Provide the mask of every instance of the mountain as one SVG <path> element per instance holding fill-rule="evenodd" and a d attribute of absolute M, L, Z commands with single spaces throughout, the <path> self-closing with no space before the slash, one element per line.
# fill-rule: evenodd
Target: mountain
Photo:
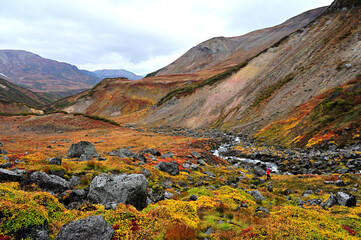
<path fill-rule="evenodd" d="M 273 42 L 266 39 L 278 39 L 284 37 L 285 32 L 292 32 L 297 30 L 300 25 L 306 25 L 326 9 L 318 9 L 307 12 L 296 17 L 302 24 L 294 20 L 290 21 L 283 27 L 280 25 L 272 30 L 272 28 L 263 31 L 270 33 L 270 37 L 264 34 L 262 39 L 268 43 L 266 45 L 259 43 L 260 47 L 253 47 L 251 51 L 242 51 L 241 48 L 236 51 L 237 57 L 228 56 L 226 64 L 220 67 L 214 68 L 209 67 L 205 70 L 200 71 L 193 73 L 185 73 L 166 75 L 161 74 L 133 82 L 122 79 L 106 79 L 91 90 L 63 100 L 54 104 L 52 108 L 58 109 L 67 105 L 66 111 L 100 115 L 106 117 L 120 117 L 131 114 L 140 110 L 150 109 L 163 97 L 168 93 L 175 89 L 201 83 L 216 74 L 221 73 L 227 69 L 232 69 L 249 57 L 256 55 L 265 49 L 267 45 Z M 239 38 L 248 40 L 247 44 L 238 43 L 239 46 L 245 46 L 250 43 L 252 34 Z M 193 59 L 193 61 L 186 64 L 197 65 L 199 59 Z M 256 32 L 252 33 L 260 37 L 262 36 Z M 222 57 L 225 61 L 226 54 Z M 294 25 L 289 23 L 294 22 Z"/>
<path fill-rule="evenodd" d="M 20 113 L 39 113 L 43 112 L 35 109 L 38 108 L 51 102 L 49 100 L 29 90 L 15 85 L 10 82 L 2 77 L 0 79 L 0 112 L 3 113 L 17 114 Z"/>
<path fill-rule="evenodd" d="M 40 56 L 32 53 L 20 50 L 0 50 L 0 72 L 8 77 L 15 84 L 29 89 L 36 92 L 60 93 L 68 91 L 81 90 L 92 88 L 99 81 L 97 77 L 90 76 L 79 70 L 76 66 L 40 57 Z"/>
<path fill-rule="evenodd" d="M 305 18 L 310 20 L 309 24 L 292 32 L 267 48 L 260 48 L 249 55 L 236 51 L 222 61 L 194 73 L 182 73 L 149 77 L 135 82 L 107 79 L 85 94 L 76 96 L 67 102 L 65 110 L 69 112 L 94 113 L 101 116 L 110 117 L 119 122 L 131 121 L 148 127 L 159 126 L 194 128 L 216 128 L 257 138 L 262 141 L 285 145 L 309 146 L 321 139 L 325 140 L 345 141 L 334 133 L 353 130 L 350 139 L 358 139 L 361 132 L 361 127 L 357 123 L 360 105 L 358 91 L 359 85 L 361 54 L 360 49 L 361 17 L 361 7 L 354 5 L 343 5 L 337 0 L 324 13 L 312 20 L 307 15 L 311 12 L 305 13 Z M 304 117 L 313 115 L 313 111 L 319 112 L 310 119 Z"/>
<path fill-rule="evenodd" d="M 264 141 L 284 145 L 310 146 L 314 143 L 319 143 L 330 139 L 341 140 L 341 136 L 335 136 L 335 132 L 351 131 L 351 139 L 358 139 L 361 129 L 357 123 L 360 106 L 358 94 L 361 56 L 360 38 L 361 32 L 361 6 L 347 8 L 339 1 L 335 1 L 325 13 L 306 26 L 289 35 L 256 56 L 250 58 L 232 72 L 227 72 L 186 88 L 180 88 L 169 93 L 159 101 L 156 108 L 142 122 L 146 124 L 159 125 L 179 126 L 188 128 L 211 127 L 244 134 L 252 137 L 256 136 Z M 311 120 L 305 117 L 315 114 Z"/>
<path fill-rule="evenodd" d="M 263 50 L 272 45 L 284 37 L 296 30 L 306 25 L 324 12 L 327 8 L 323 7 L 306 12 L 288 20 L 282 24 L 269 28 L 258 30 L 241 36 L 228 38 L 224 37 L 216 37 L 203 42 L 192 48 L 172 63 L 165 67 L 147 76 L 154 76 L 174 74 L 185 73 L 193 73 L 197 71 L 205 69 L 209 67 L 215 67 L 212 65 L 225 61 L 221 66 L 223 70 L 227 67 L 232 66 L 234 62 L 232 59 L 236 57 L 238 61 L 242 61 Z M 231 59 L 226 58 L 234 54 Z"/>
<path fill-rule="evenodd" d="M 100 70 L 92 71 L 95 75 L 96 76 L 101 79 L 110 78 L 126 78 L 130 80 L 139 80 L 143 78 L 143 76 L 140 76 L 133 73 L 129 71 L 122 69 L 114 70 L 116 69 L 110 70 L 112 69 L 102 69 L 104 70 Z"/>

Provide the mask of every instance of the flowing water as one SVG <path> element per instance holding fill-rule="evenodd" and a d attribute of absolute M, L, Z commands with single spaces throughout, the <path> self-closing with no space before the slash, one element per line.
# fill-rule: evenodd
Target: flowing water
<path fill-rule="evenodd" d="M 278 168 L 276 164 L 271 162 L 264 162 L 260 160 L 251 159 L 243 158 L 232 156 L 222 156 L 222 153 L 228 152 L 228 151 L 233 149 L 234 147 L 235 146 L 241 142 L 239 137 L 237 137 L 233 136 L 232 138 L 233 140 L 228 143 L 224 143 L 220 145 L 220 147 L 213 152 L 214 155 L 221 158 L 233 163 L 236 162 L 236 163 L 232 165 L 236 166 L 253 167 L 257 165 L 262 164 L 264 165 L 271 170 L 272 173 L 279 173 Z"/>

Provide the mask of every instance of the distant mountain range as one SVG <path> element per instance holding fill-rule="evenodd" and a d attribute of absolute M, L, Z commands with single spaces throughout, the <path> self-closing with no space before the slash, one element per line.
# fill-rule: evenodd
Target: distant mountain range
<path fill-rule="evenodd" d="M 106 78 L 119 78 L 121 77 L 126 78 L 130 80 L 139 80 L 143 78 L 144 76 L 137 75 L 132 72 L 122 69 L 104 69 L 102 70 L 90 71 L 82 70 L 84 73 L 89 74 L 92 76 L 94 76 L 102 80 Z"/>
<path fill-rule="evenodd" d="M 0 76 L 7 77 L 8 80 L 17 85 L 31 90 L 35 92 L 54 93 L 62 97 L 72 95 L 91 88 L 103 79 L 106 78 L 125 77 L 132 80 L 137 80 L 143 78 L 125 70 L 100 70 L 92 72 L 84 70 L 80 70 L 75 66 L 70 64 L 47 59 L 33 53 L 21 50 L 0 50 Z"/>

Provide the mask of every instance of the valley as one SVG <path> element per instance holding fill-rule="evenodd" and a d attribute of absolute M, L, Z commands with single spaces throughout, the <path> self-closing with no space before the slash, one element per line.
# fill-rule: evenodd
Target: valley
<path fill-rule="evenodd" d="M 308 11 L 274 27 L 231 38 L 217 37 L 206 41 L 194 47 L 172 63 L 142 78 L 128 72 L 135 80 L 109 75 L 99 82 L 90 71 L 81 71 L 69 64 L 50 62 L 56 65 L 47 72 L 61 71 L 45 81 L 39 70 L 45 60 L 26 52 L 20 54 L 38 64 L 28 82 L 24 66 L 17 70 L 4 61 L 0 63 L 7 71 L 0 79 L 0 240 L 35 239 L 110 239 L 222 240 L 227 239 L 361 239 L 361 71 L 361 7 L 359 1 L 337 0 L 329 6 Z M 102 71 L 97 74 L 113 74 L 123 70 Z M 60 100 L 60 91 L 73 92 Z M 79 77 L 72 78 L 65 74 L 69 71 Z M 17 79 L 17 83 L 30 89 L 17 86 L 10 79 Z"/>

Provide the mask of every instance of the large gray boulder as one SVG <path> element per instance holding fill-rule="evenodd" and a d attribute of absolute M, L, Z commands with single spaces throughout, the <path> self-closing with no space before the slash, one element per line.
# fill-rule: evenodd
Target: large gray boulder
<path fill-rule="evenodd" d="M 71 186 L 70 186 L 69 182 L 62 178 L 58 176 L 54 175 L 49 175 L 44 172 L 35 172 L 30 175 L 30 180 L 38 184 L 40 188 L 47 191 L 55 193 L 62 192 L 66 190 L 70 189 Z"/>
<path fill-rule="evenodd" d="M 22 175 L 13 171 L 8 170 L 4 169 L 0 169 L 0 181 L 15 182 L 20 181 L 22 177 Z"/>
<path fill-rule="evenodd" d="M 266 171 L 260 167 L 259 166 L 255 166 L 257 167 L 254 167 L 254 172 L 256 176 L 261 177 L 265 175 L 266 175 Z"/>
<path fill-rule="evenodd" d="M 82 155 L 86 157 L 97 157 L 99 156 L 96 151 L 95 146 L 91 143 L 86 141 L 82 141 L 71 145 L 70 149 L 68 151 L 68 157 L 73 158 L 81 157 Z"/>
<path fill-rule="evenodd" d="M 133 158 L 137 155 L 136 154 L 132 152 L 128 149 L 124 148 L 119 148 L 115 150 L 114 150 L 108 154 L 111 156 L 117 156 L 121 158 Z"/>
<path fill-rule="evenodd" d="M 171 162 L 159 162 L 157 166 L 158 166 L 159 170 L 161 170 L 161 171 L 169 173 L 171 175 L 178 175 L 179 173 L 179 167 L 177 163 L 178 162 L 173 161 Z"/>
<path fill-rule="evenodd" d="M 341 191 L 337 193 L 336 196 L 337 203 L 340 205 L 349 207 L 356 206 L 356 198 L 352 194 L 345 192 Z"/>
<path fill-rule="evenodd" d="M 324 202 L 320 205 L 322 206 L 320 207 L 327 208 L 325 209 L 330 208 L 334 206 L 337 205 L 337 200 L 335 196 L 331 193 L 329 198 Z"/>
<path fill-rule="evenodd" d="M 69 222 L 62 227 L 59 232 L 55 239 L 56 240 L 111 240 L 114 233 L 114 229 L 105 221 L 104 217 L 100 215 L 101 216 L 91 216 L 87 218 Z"/>
<path fill-rule="evenodd" d="M 47 221 L 44 221 L 46 222 L 42 225 L 36 226 L 31 226 L 23 227 L 18 231 L 15 234 L 15 239 L 28 239 L 45 240 L 49 240 L 49 227 Z"/>
<path fill-rule="evenodd" d="M 88 196 L 88 199 L 92 202 L 101 204 L 109 208 L 115 208 L 117 204 L 121 203 L 126 204 L 130 204 L 139 210 L 144 209 L 147 205 L 147 192 L 148 182 L 143 174 L 131 174 L 129 175 L 125 174 L 115 175 L 101 174 L 93 179 L 90 185 Z"/>
<path fill-rule="evenodd" d="M 267 200 L 265 198 L 258 190 L 255 190 L 248 193 L 257 201 Z"/>

